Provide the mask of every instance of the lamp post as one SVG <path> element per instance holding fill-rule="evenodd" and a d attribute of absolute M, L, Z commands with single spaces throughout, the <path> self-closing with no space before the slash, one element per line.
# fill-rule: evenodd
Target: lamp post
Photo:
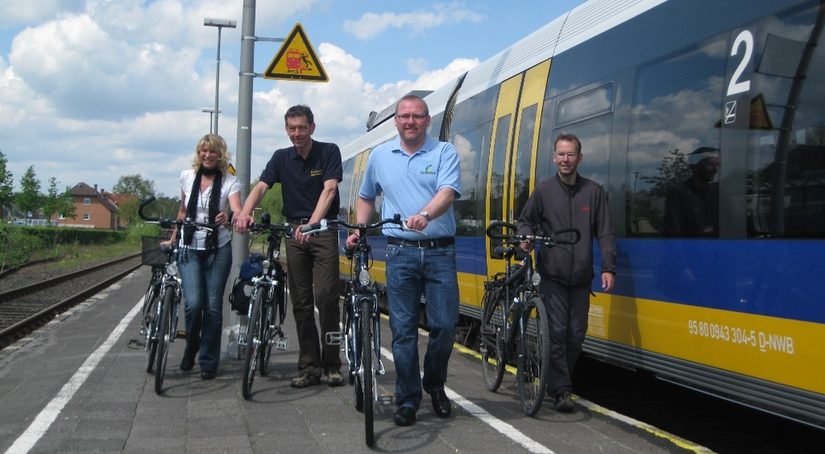
<path fill-rule="evenodd" d="M 204 18 L 204 26 L 210 26 L 217 27 L 218 31 L 217 57 L 216 62 L 216 79 L 215 104 L 213 113 L 210 117 L 214 120 L 213 127 L 209 130 L 215 134 L 218 134 L 218 119 L 220 111 L 219 106 L 219 91 L 220 69 L 220 50 L 221 34 L 222 28 L 236 28 L 237 21 L 232 20 L 209 18 Z"/>
<path fill-rule="evenodd" d="M 215 112 L 215 108 L 211 107 L 206 107 L 208 108 L 203 108 L 200 110 L 204 113 L 208 113 L 210 114 L 209 123 L 209 132 L 213 134 L 213 115 Z M 219 108 L 218 113 L 220 113 L 220 109 Z"/>

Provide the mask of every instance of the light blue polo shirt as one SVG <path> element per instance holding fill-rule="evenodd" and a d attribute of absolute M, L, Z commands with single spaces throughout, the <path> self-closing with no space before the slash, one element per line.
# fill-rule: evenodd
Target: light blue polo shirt
<path fill-rule="evenodd" d="M 451 143 L 439 141 L 428 137 L 420 150 L 409 156 L 401 148 L 400 137 L 396 138 L 377 147 L 371 152 L 359 192 L 359 196 L 368 200 L 375 200 L 377 196 L 383 195 L 380 209 L 381 217 L 387 218 L 399 213 L 403 219 L 416 214 L 426 206 L 440 189 L 447 187 L 452 188 L 456 193 L 456 199 L 460 198 L 460 167 L 457 151 Z M 425 230 L 426 235 L 401 230 L 391 225 L 385 225 L 383 232 L 385 236 L 407 239 L 433 239 L 454 236 L 457 229 L 452 204 L 445 213 L 429 222 Z"/>

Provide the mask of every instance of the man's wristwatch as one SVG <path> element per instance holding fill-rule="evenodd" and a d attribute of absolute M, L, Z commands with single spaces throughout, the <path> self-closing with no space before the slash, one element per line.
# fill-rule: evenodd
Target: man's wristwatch
<path fill-rule="evenodd" d="M 426 210 L 423 210 L 417 213 L 417 214 L 425 218 L 428 222 L 431 221 L 431 218 L 429 214 Z"/>

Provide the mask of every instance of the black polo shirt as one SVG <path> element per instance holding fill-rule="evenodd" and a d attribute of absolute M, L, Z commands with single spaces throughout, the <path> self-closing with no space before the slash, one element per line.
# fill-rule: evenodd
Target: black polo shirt
<path fill-rule="evenodd" d="M 306 160 L 299 156 L 294 146 L 287 148 L 276 150 L 261 175 L 259 180 L 265 182 L 270 188 L 276 183 L 281 183 L 283 203 L 282 214 L 287 218 L 309 218 L 314 211 L 324 186 L 324 182 L 331 179 L 342 180 L 342 171 L 341 154 L 339 148 L 336 144 L 313 141 L 312 148 Z M 330 219 L 335 219 L 340 210 L 340 199 L 337 191 L 325 218 Z"/>

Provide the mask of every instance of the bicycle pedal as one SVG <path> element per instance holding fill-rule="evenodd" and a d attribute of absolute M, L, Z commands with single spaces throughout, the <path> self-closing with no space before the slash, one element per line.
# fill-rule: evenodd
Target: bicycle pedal
<path fill-rule="evenodd" d="M 186 334 L 184 330 L 178 330 L 176 334 L 177 334 L 176 338 L 184 339 L 186 338 Z"/>
<path fill-rule="evenodd" d="M 274 345 L 277 351 L 283 351 L 287 350 L 288 344 L 288 338 L 279 338 L 275 340 Z"/>
<path fill-rule="evenodd" d="M 325 335 L 325 340 L 327 345 L 341 345 L 344 337 L 341 332 L 327 332 Z"/>

